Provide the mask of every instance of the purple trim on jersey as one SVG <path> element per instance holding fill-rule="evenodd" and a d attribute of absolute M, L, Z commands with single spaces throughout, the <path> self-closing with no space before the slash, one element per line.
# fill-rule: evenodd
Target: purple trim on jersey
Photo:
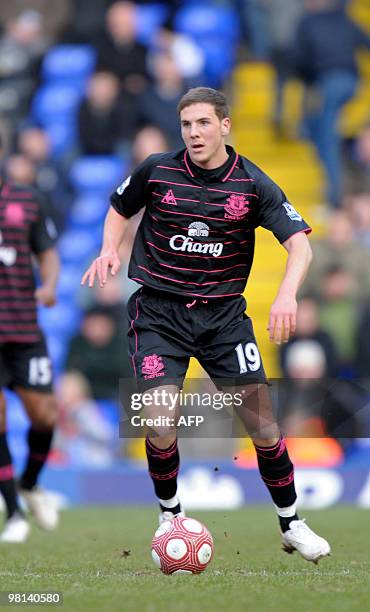
<path fill-rule="evenodd" d="M 229 279 L 221 281 L 211 281 L 204 283 L 197 283 L 189 281 L 178 280 L 168 277 L 152 272 L 143 266 L 139 265 L 137 266 L 152 276 L 156 276 L 172 282 L 174 282 L 182 284 L 190 284 L 198 286 L 213 285 L 217 284 L 215 285 L 221 284 L 226 282 L 230 282 L 242 280 L 245 280 L 245 277 L 244 277 Z"/>
<path fill-rule="evenodd" d="M 256 179 L 248 178 L 230 178 L 227 180 L 234 182 L 254 182 L 255 180 Z"/>
<path fill-rule="evenodd" d="M 27 324 L 25 323 L 19 324 L 21 323 L 17 322 L 16 327 L 17 327 L 16 331 L 36 331 L 34 330 L 39 328 L 38 327 L 36 322 Z M 14 325 L 16 324 L 10 325 L 5 324 L 1 323 L 1 329 L 0 333 L 1 335 L 2 331 L 6 332 L 7 330 L 12 331 L 14 331 Z"/>
<path fill-rule="evenodd" d="M 33 311 L 22 311 L 16 314 L 20 321 L 21 320 L 31 320 L 36 321 L 36 313 Z M 15 314 L 4 311 L 0 311 L 0 319 L 1 321 L 12 320 Z"/>
<path fill-rule="evenodd" d="M 25 343 L 38 342 L 40 341 L 40 337 L 39 335 L 31 334 L 27 334 L 27 336 L 23 335 L 11 334 L 4 334 L 5 338 L 3 341 L 10 342 L 16 342 Z M 0 341 L 1 339 L 2 333 L 0 329 Z"/>
<path fill-rule="evenodd" d="M 184 201 L 196 203 L 199 203 L 199 200 L 190 199 L 186 198 L 182 198 L 176 197 L 175 199 L 179 201 Z M 156 192 L 153 191 L 152 194 L 157 196 L 161 198 L 165 197 L 164 196 L 164 194 L 160 194 Z"/>
<path fill-rule="evenodd" d="M 187 271 L 209 273 L 217 273 L 222 272 L 233 269 L 237 267 L 242 267 L 246 265 L 245 263 L 239 264 L 221 269 L 215 270 L 208 270 L 200 269 L 186 268 L 169 265 L 170 264 L 159 263 L 160 266 L 177 270 L 182 270 Z"/>
<path fill-rule="evenodd" d="M 19 298 L 19 292 L 16 291 L 16 289 L 12 290 L 11 289 L 9 290 L 0 290 L 0 297 L 12 297 Z M 22 297 L 30 298 L 34 298 L 34 292 L 32 291 L 25 291 L 23 292 L 22 293 Z"/>
<path fill-rule="evenodd" d="M 234 292 L 236 293 L 219 294 L 207 295 L 207 300 L 210 299 L 221 298 L 226 297 L 239 296 L 242 294 L 239 292 Z M 203 294 L 199 294 L 185 291 L 180 295 L 188 296 L 192 296 L 204 298 L 206 296 Z M 138 277 L 132 277 L 132 280 L 136 281 L 141 284 L 146 285 L 146 281 L 145 280 Z M 174 295 L 179 295 L 177 291 Z"/>
<path fill-rule="evenodd" d="M 227 174 L 222 180 L 222 182 L 226 182 L 226 181 L 232 173 L 233 172 L 239 158 L 239 156 L 240 155 L 236 154 L 235 159 L 233 163 L 231 168 Z"/>
<path fill-rule="evenodd" d="M 184 169 L 172 167 L 165 166 L 159 165 L 155 166 L 158 168 L 171 170 L 183 172 L 187 172 Z"/>
<path fill-rule="evenodd" d="M 194 178 L 194 174 L 192 172 L 188 163 L 187 158 L 188 153 L 187 148 L 184 153 L 184 157 L 183 160 L 187 169 L 188 172 L 192 178 Z"/>
<path fill-rule="evenodd" d="M 217 192 L 231 194 L 241 195 L 259 198 L 259 196 L 255 194 L 251 193 L 246 193 L 235 191 L 230 191 L 220 190 L 215 188 L 207 187 L 208 191 L 212 191 Z"/>
<path fill-rule="evenodd" d="M 159 204 L 153 203 L 158 209 L 159 211 L 164 212 L 169 214 L 173 214 L 182 216 L 202 218 L 203 219 L 220 221 L 220 218 L 216 218 L 208 216 L 196 214 L 180 212 L 175 211 L 171 210 L 166 210 L 159 208 Z M 234 222 L 234 220 L 226 219 L 222 219 L 223 222 Z"/>
<path fill-rule="evenodd" d="M 158 183 L 164 183 L 168 185 L 175 185 L 188 188 L 202 189 L 202 187 L 200 186 L 193 185 L 189 185 L 181 183 L 171 182 L 166 180 L 154 179 L 150 179 L 149 178 L 148 183 L 153 183 L 151 182 Z"/>
<path fill-rule="evenodd" d="M 137 321 L 139 315 L 138 308 L 138 300 L 139 296 L 138 295 L 135 302 L 136 306 L 136 315 L 135 319 L 132 319 L 131 324 L 131 328 L 135 335 L 135 352 L 131 357 L 134 373 L 135 378 L 137 378 L 137 375 L 135 363 L 135 355 L 137 354 L 138 350 L 138 336 L 134 326 L 135 321 Z"/>

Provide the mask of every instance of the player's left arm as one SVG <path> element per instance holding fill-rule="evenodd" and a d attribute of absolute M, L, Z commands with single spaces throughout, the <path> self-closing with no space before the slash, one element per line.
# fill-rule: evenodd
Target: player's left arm
<path fill-rule="evenodd" d="M 51 216 L 48 201 L 37 192 L 36 197 L 39 206 L 37 220 L 31 225 L 30 240 L 31 249 L 38 263 L 41 284 L 36 290 L 34 295 L 38 302 L 43 305 L 49 307 L 53 306 L 56 302 L 56 290 L 60 269 L 59 257 L 55 245 L 57 237 L 57 231 Z"/>
<path fill-rule="evenodd" d="M 35 297 L 40 304 L 50 307 L 56 304 L 56 289 L 58 281 L 60 269 L 60 263 L 58 254 L 56 248 L 50 248 L 41 252 L 36 256 L 38 261 L 41 284 L 35 291 Z"/>
<path fill-rule="evenodd" d="M 282 341 L 287 342 L 296 329 L 297 300 L 296 298 L 298 290 L 302 284 L 309 268 L 312 258 L 312 251 L 306 233 L 302 232 L 298 232 L 291 236 L 282 244 L 288 253 L 286 268 L 284 277 L 281 283 L 276 297 L 271 307 L 268 328 L 270 341 L 280 344 Z"/>

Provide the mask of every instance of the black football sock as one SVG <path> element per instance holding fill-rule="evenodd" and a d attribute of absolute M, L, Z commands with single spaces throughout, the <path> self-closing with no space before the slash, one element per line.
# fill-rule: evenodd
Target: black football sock
<path fill-rule="evenodd" d="M 276 507 L 279 518 L 280 526 L 283 532 L 289 530 L 289 523 L 293 520 L 298 520 L 295 503 L 297 498 L 294 483 L 294 469 L 287 450 L 284 439 L 281 436 L 279 440 L 275 445 L 268 447 L 263 447 L 255 445 L 259 469 L 262 479 L 266 485 Z"/>
<path fill-rule="evenodd" d="M 26 465 L 23 473 L 20 479 L 20 488 L 30 490 L 36 485 L 39 475 L 47 460 L 52 441 L 53 433 L 53 429 L 49 430 L 36 430 L 31 426 L 28 433 L 28 442 L 29 452 Z"/>
<path fill-rule="evenodd" d="M 179 454 L 176 439 L 167 449 L 159 449 L 146 437 L 146 451 L 148 462 L 149 472 L 152 479 L 156 495 L 157 495 L 162 511 L 170 511 L 175 514 L 181 510 L 176 494 L 177 490 L 177 476 L 179 469 Z"/>
<path fill-rule="evenodd" d="M 4 499 L 8 518 L 12 516 L 16 511 L 22 515 L 18 502 L 16 487 L 14 478 L 14 474 L 11 456 L 9 450 L 6 437 L 6 433 L 0 433 L 0 491 Z"/>

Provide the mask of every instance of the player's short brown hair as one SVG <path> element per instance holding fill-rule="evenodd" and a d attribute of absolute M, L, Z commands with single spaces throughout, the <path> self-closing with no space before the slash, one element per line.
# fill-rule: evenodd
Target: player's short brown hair
<path fill-rule="evenodd" d="M 215 113 L 220 120 L 230 116 L 230 111 L 226 97 L 222 92 L 208 87 L 198 87 L 190 89 L 186 94 L 183 95 L 178 104 L 177 109 L 179 115 L 183 109 L 193 104 L 202 103 L 208 103 L 214 107 Z"/>

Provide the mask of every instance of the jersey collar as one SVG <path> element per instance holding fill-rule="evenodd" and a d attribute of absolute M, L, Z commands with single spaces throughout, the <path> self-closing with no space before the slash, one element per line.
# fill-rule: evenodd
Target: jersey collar
<path fill-rule="evenodd" d="M 228 154 L 228 158 L 221 167 L 210 170 L 204 169 L 198 166 L 191 160 L 187 149 L 184 150 L 183 156 L 183 162 L 189 175 L 194 178 L 200 178 L 207 181 L 214 182 L 226 182 L 234 170 L 239 158 L 239 156 L 230 145 L 226 145 L 226 149 Z"/>

